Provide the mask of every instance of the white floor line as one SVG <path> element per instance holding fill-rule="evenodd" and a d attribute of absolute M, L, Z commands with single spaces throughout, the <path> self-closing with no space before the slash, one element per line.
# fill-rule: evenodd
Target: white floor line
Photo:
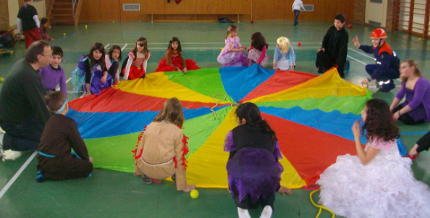
<path fill-rule="evenodd" d="M 368 65 L 367 64 L 357 59 L 352 57 L 349 55 L 347 55 L 348 57 L 364 65 Z"/>
<path fill-rule="evenodd" d="M 34 158 L 36 156 L 37 152 L 38 151 L 34 151 L 33 153 L 27 160 L 14 175 L 11 179 L 3 188 L 0 192 L 0 200 L 3 196 L 7 191 L 13 184 L 20 175 Z M 34 175 L 36 175 L 35 173 Z"/>
<path fill-rule="evenodd" d="M 371 59 L 374 60 L 376 60 L 371 56 L 367 55 L 354 49 L 348 48 L 348 49 L 357 53 L 361 55 Z"/>
<path fill-rule="evenodd" d="M 121 50 L 124 50 L 127 46 L 129 44 L 125 44 L 122 48 Z"/>
<path fill-rule="evenodd" d="M 71 76 L 70 78 L 66 80 L 66 84 L 72 79 Z M 58 86 L 56 89 L 56 91 L 60 91 L 60 87 Z"/>
<path fill-rule="evenodd" d="M 111 44 L 109 43 L 108 43 L 105 47 L 106 50 L 109 46 Z"/>

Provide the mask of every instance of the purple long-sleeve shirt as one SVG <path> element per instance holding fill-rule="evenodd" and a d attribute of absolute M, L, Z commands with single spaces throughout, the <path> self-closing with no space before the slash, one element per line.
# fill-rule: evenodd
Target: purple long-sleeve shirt
<path fill-rule="evenodd" d="M 414 90 L 411 90 L 405 87 L 405 83 L 403 83 L 401 88 L 399 92 L 397 93 L 396 98 L 401 100 L 406 94 L 406 100 L 402 104 L 403 108 L 408 105 L 412 110 L 408 114 L 416 121 L 424 119 L 426 122 L 430 121 L 430 84 L 428 80 L 424 77 L 420 77 L 417 81 L 415 85 Z"/>
<path fill-rule="evenodd" d="M 39 69 L 39 73 L 41 77 L 42 82 L 46 90 L 55 90 L 58 84 L 60 84 L 60 91 L 67 95 L 67 91 L 65 77 L 65 72 L 59 65 L 58 68 L 54 68 L 50 65 L 46 66 L 48 67 L 41 68 Z"/>

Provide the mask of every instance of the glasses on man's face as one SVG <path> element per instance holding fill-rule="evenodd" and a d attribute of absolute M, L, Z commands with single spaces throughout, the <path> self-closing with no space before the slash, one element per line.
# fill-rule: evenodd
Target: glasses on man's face
<path fill-rule="evenodd" d="M 54 56 L 51 54 L 47 55 L 43 54 L 40 55 L 42 56 L 46 56 L 52 58 Z"/>
<path fill-rule="evenodd" d="M 144 43 L 140 43 L 138 44 L 140 47 L 144 47 Z"/>

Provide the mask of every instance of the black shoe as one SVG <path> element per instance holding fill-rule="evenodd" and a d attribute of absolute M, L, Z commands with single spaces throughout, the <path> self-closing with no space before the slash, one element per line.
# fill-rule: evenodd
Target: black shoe
<path fill-rule="evenodd" d="M 142 182 L 149 185 L 150 184 L 152 183 L 152 179 L 143 174 L 142 175 Z"/>

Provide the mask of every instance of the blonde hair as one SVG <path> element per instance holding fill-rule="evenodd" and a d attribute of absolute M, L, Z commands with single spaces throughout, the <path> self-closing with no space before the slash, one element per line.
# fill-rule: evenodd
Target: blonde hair
<path fill-rule="evenodd" d="M 158 122 L 167 121 L 176 125 L 182 126 L 185 120 L 183 112 L 182 104 L 181 103 L 178 99 L 174 97 L 175 98 L 168 99 L 164 104 L 162 109 L 153 120 L 154 122 Z"/>
<path fill-rule="evenodd" d="M 402 61 L 400 65 L 404 63 L 407 63 L 409 66 L 410 67 L 414 66 L 415 67 L 414 74 L 417 76 L 421 77 L 424 75 L 422 75 L 420 70 L 416 62 L 412 59 L 407 59 L 403 61 Z M 402 78 L 402 83 L 405 82 L 407 82 L 408 78 L 402 77 L 401 80 Z"/>
<path fill-rule="evenodd" d="M 283 36 L 277 39 L 277 44 L 280 48 L 282 53 L 287 53 L 289 51 L 290 47 L 290 42 L 288 38 Z"/>
<path fill-rule="evenodd" d="M 225 39 L 227 39 L 229 36 L 231 31 L 232 32 L 237 32 L 237 26 L 235 25 L 230 25 L 227 30 L 227 34 Z"/>

